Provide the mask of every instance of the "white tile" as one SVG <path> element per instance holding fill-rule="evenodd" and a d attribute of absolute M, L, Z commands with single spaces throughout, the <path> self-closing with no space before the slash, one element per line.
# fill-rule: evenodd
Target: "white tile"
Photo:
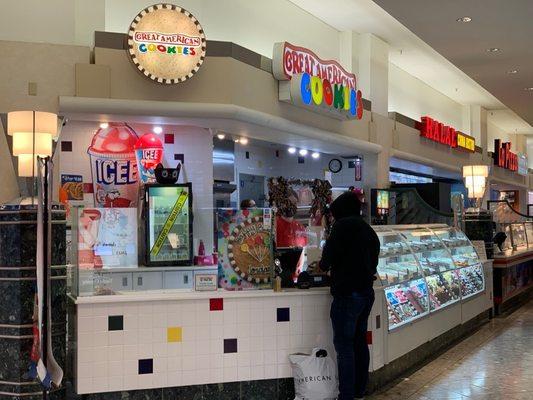
<path fill-rule="evenodd" d="M 137 330 L 139 327 L 139 316 L 137 315 L 125 315 L 124 318 L 124 330 Z"/>
<path fill-rule="evenodd" d="M 161 373 L 154 373 L 152 379 L 153 387 L 158 388 L 163 387 L 167 387 L 168 385 L 168 380 L 166 371 Z"/>
<path fill-rule="evenodd" d="M 273 364 L 275 365 L 265 365 L 264 370 L 264 379 L 276 379 L 278 375 L 277 364 Z"/>
<path fill-rule="evenodd" d="M 82 349 L 85 348 L 89 348 L 93 347 L 93 338 L 94 336 L 92 332 L 88 332 L 90 333 L 78 333 L 78 348 Z"/>
<path fill-rule="evenodd" d="M 94 323 L 94 317 L 90 316 L 92 317 L 79 317 L 78 320 L 78 327 L 77 325 L 78 332 L 91 332 L 93 331 Z"/>
<path fill-rule="evenodd" d="M 124 345 L 123 348 L 123 359 L 126 360 L 136 360 L 139 358 L 138 355 L 138 345 Z"/>
<path fill-rule="evenodd" d="M 244 338 L 239 337 L 238 342 L 238 349 L 239 353 L 242 352 L 247 352 L 251 351 L 251 349 L 252 339 L 248 337 L 244 337 Z"/>
<path fill-rule="evenodd" d="M 77 314 L 78 318 L 85 317 L 92 317 L 93 315 L 93 310 L 92 305 L 78 305 L 77 308 Z"/>
<path fill-rule="evenodd" d="M 210 317 L 210 325 L 212 326 L 216 326 L 223 325 L 224 318 L 223 313 L 223 311 L 211 311 L 210 314 L 209 319 Z"/>
<path fill-rule="evenodd" d="M 263 310 L 261 309 L 253 309 L 253 307 L 250 311 L 250 323 L 253 324 L 261 324 L 263 321 Z"/>
<path fill-rule="evenodd" d="M 137 345 L 139 342 L 139 332 L 136 328 L 135 330 L 125 330 L 124 333 L 123 344 L 126 345 Z"/>
<path fill-rule="evenodd" d="M 196 349 L 196 354 L 199 355 L 206 355 L 210 354 L 210 341 L 208 340 L 201 340 L 203 341 L 198 341 L 195 343 Z"/>
<path fill-rule="evenodd" d="M 303 317 L 303 311 L 302 307 L 292 307 L 290 311 L 290 318 L 291 322 L 294 321 L 302 321 Z"/>
<path fill-rule="evenodd" d="M 209 355 L 198 355 L 196 358 L 196 369 L 200 370 L 201 371 L 207 371 L 211 366 L 211 360 Z"/>
<path fill-rule="evenodd" d="M 123 363 L 123 376 L 133 375 L 137 375 L 138 373 L 138 359 L 134 359 L 136 360 L 125 360 Z"/>
<path fill-rule="evenodd" d="M 83 348 L 77 350 L 78 363 L 88 363 L 93 362 L 94 358 L 93 353 L 94 355 L 93 349 L 91 348 Z"/>
<path fill-rule="evenodd" d="M 314 306 L 304 305 L 303 310 L 302 317 L 303 321 L 313 321 L 320 320 L 321 318 L 317 312 L 317 310 Z"/>
<path fill-rule="evenodd" d="M 109 342 L 109 333 L 111 332 L 103 331 L 101 332 L 94 332 L 93 335 L 93 346 L 96 347 L 103 347 L 108 346 Z"/>
<path fill-rule="evenodd" d="M 261 365 L 261 367 L 264 363 L 264 355 L 263 351 L 254 351 L 250 353 L 250 362 L 251 366 L 256 366 Z"/>
<path fill-rule="evenodd" d="M 224 354 L 223 357 L 224 369 L 235 368 L 237 365 L 237 353 L 226 353 L 228 354 Z"/>
<path fill-rule="evenodd" d="M 206 341 L 210 340 L 210 330 L 209 326 L 198 326 L 196 332 L 196 340 L 199 341 Z"/>
<path fill-rule="evenodd" d="M 135 370 L 135 374 L 127 375 L 124 376 L 123 381 L 123 386 L 124 390 L 134 390 L 138 388 L 139 386 L 138 379 L 139 375 L 138 374 Z"/>
<path fill-rule="evenodd" d="M 92 377 L 87 378 L 83 377 L 84 378 L 78 378 L 76 384 L 76 390 L 78 394 L 80 394 L 91 393 L 93 388 L 92 383 Z"/>
<path fill-rule="evenodd" d="M 255 338 L 256 337 L 260 337 L 264 336 L 263 331 L 263 327 L 262 322 L 257 322 L 259 323 L 252 323 L 250 328 L 250 336 Z"/>
<path fill-rule="evenodd" d="M 264 366 L 262 365 L 255 365 L 250 368 L 251 374 L 250 379 L 253 380 L 260 380 L 264 379 Z"/>
<path fill-rule="evenodd" d="M 108 317 L 109 316 L 124 315 L 124 308 L 122 304 L 118 303 L 114 304 L 111 304 L 107 305 L 107 309 L 106 309 Z"/>
<path fill-rule="evenodd" d="M 153 346 L 153 351 L 154 357 L 167 357 L 168 355 L 168 345 L 165 341 L 165 343 L 154 343 Z"/>
<path fill-rule="evenodd" d="M 263 336 L 267 337 L 268 336 L 275 336 L 276 334 L 276 323 L 272 322 L 264 322 L 262 326 L 263 330 Z"/>
<path fill-rule="evenodd" d="M 237 370 L 238 376 L 238 380 L 241 381 L 246 381 L 250 380 L 251 374 L 251 368 L 248 366 L 239 366 Z"/>
<path fill-rule="evenodd" d="M 111 331 L 109 332 L 108 333 L 108 344 L 109 346 L 116 345 L 122 345 L 124 341 L 124 332 L 122 331 Z"/>
<path fill-rule="evenodd" d="M 128 304 L 124 304 L 123 309 L 124 316 L 134 315 L 135 316 L 139 315 L 139 308 L 137 303 L 126 303 Z"/>
<path fill-rule="evenodd" d="M 184 356 L 183 359 L 182 363 L 182 367 L 183 371 L 192 371 L 197 369 L 196 364 L 196 357 L 194 356 Z"/>
<path fill-rule="evenodd" d="M 249 325 L 251 321 L 251 317 L 249 309 L 247 310 L 239 310 L 239 312 L 237 314 L 237 323 L 240 324 L 244 324 Z"/>
<path fill-rule="evenodd" d="M 166 313 L 155 313 L 157 314 L 153 314 L 153 327 L 156 328 L 167 327 L 167 318 Z"/>
<path fill-rule="evenodd" d="M 151 314 L 145 314 L 143 315 L 139 315 L 138 318 L 138 325 L 140 329 L 149 329 L 153 328 L 153 315 Z"/>
<path fill-rule="evenodd" d="M 279 350 L 276 352 L 277 356 L 277 364 L 285 364 L 289 363 L 289 356 L 290 352 L 287 350 Z"/>
<path fill-rule="evenodd" d="M 182 373 L 182 385 L 184 386 L 197 385 L 199 380 L 198 375 L 198 371 L 193 370 L 189 371 L 184 370 Z"/>
<path fill-rule="evenodd" d="M 159 327 L 157 328 L 153 328 L 152 331 L 152 339 L 153 343 L 156 343 L 167 342 L 167 328 Z"/>
<path fill-rule="evenodd" d="M 224 370 L 224 374 L 223 381 L 226 382 L 234 382 L 238 381 L 238 374 L 237 369 L 231 368 L 225 368 Z"/>
<path fill-rule="evenodd" d="M 289 336 L 290 329 L 289 324 L 289 322 L 278 322 L 276 325 L 276 335 L 279 336 Z"/>
<path fill-rule="evenodd" d="M 109 346 L 107 347 L 108 355 L 108 361 L 122 361 L 124 356 L 123 352 L 123 348 L 122 344 L 117 346 Z"/>
<path fill-rule="evenodd" d="M 182 370 L 182 357 L 170 357 L 168 358 L 167 359 L 167 370 L 170 372 L 177 372 Z"/>
<path fill-rule="evenodd" d="M 154 374 L 158 374 L 166 372 L 168 368 L 167 359 L 166 357 L 162 357 L 154 356 L 153 363 L 153 370 Z"/>
<path fill-rule="evenodd" d="M 292 373 L 291 368 L 289 364 L 284 364 L 282 365 L 278 365 L 277 368 L 277 378 L 283 378 L 292 377 Z"/>
<path fill-rule="evenodd" d="M 189 327 L 193 327 L 196 326 L 196 314 L 194 310 L 192 311 L 184 311 L 183 314 L 183 322 L 182 320 L 183 326 Z"/>
<path fill-rule="evenodd" d="M 187 300 L 182 302 L 182 307 L 183 313 L 192 313 L 196 314 L 196 310 L 197 302 L 196 300 Z"/>
<path fill-rule="evenodd" d="M 223 354 L 214 354 L 210 355 L 210 368 L 213 369 L 222 369 L 224 366 L 224 358 Z"/>
<path fill-rule="evenodd" d="M 275 351 L 264 351 L 263 354 L 264 365 L 277 365 L 277 352 Z"/>
<path fill-rule="evenodd" d="M 103 316 L 107 317 L 109 315 L 108 313 L 108 309 L 106 304 L 94 304 L 90 307 L 92 307 L 92 315 L 95 316 Z"/>
<path fill-rule="evenodd" d="M 249 367 L 251 364 L 251 354 L 248 352 L 239 352 L 237 358 L 237 364 L 240 368 L 242 366 L 246 367 Z"/>
<path fill-rule="evenodd" d="M 223 325 L 219 325 L 215 326 L 211 325 L 209 328 L 210 339 L 212 340 L 215 339 L 222 339 L 224 336 L 224 329 Z"/>
<path fill-rule="evenodd" d="M 196 354 L 196 347 L 195 342 L 187 342 L 182 344 L 181 355 L 184 356 L 192 356 Z"/>
<path fill-rule="evenodd" d="M 184 343 L 189 342 L 194 342 L 196 339 L 196 327 L 194 326 L 186 326 L 182 328 L 182 340 Z"/>
<path fill-rule="evenodd" d="M 224 333 L 223 334 L 225 339 L 233 338 L 237 338 L 238 334 L 237 325 L 227 325 L 225 324 L 223 328 Z"/>
<path fill-rule="evenodd" d="M 171 387 L 181 386 L 182 384 L 182 373 L 181 369 L 177 371 L 171 370 L 169 368 L 169 372 L 167 372 L 167 385 Z"/>
<path fill-rule="evenodd" d="M 289 329 L 290 335 L 299 335 L 303 334 L 303 323 L 301 320 L 297 321 L 292 320 L 292 317 L 291 320 L 289 323 Z"/>
<path fill-rule="evenodd" d="M 223 321 L 224 325 L 236 325 L 237 323 L 237 313 L 234 309 L 234 311 L 228 311 L 224 310 L 223 313 Z"/>
<path fill-rule="evenodd" d="M 264 348 L 264 338 L 262 337 L 253 337 L 249 339 L 251 340 L 250 344 L 250 349 L 253 350 L 258 351 L 262 351 Z"/>
<path fill-rule="evenodd" d="M 92 386 L 93 384 L 93 391 L 96 392 L 103 392 L 108 391 L 108 386 L 109 378 L 106 376 L 101 376 L 99 377 L 93 377 Z"/>
<path fill-rule="evenodd" d="M 180 342 L 174 342 L 170 343 L 167 343 L 168 347 L 167 345 L 168 356 L 170 357 L 174 357 L 181 356 L 182 354 L 182 350 L 183 344 Z"/>
<path fill-rule="evenodd" d="M 223 341 L 220 339 L 216 339 L 214 340 L 210 340 L 210 354 L 223 354 Z"/>
<path fill-rule="evenodd" d="M 138 375 L 138 384 L 137 388 L 141 389 L 142 388 L 150 388 L 154 387 L 153 382 L 153 374 L 140 374 L 142 375 Z"/>
<path fill-rule="evenodd" d="M 291 334 L 289 338 L 289 347 L 292 351 L 294 349 L 303 347 L 303 335 L 293 335 Z"/>
<path fill-rule="evenodd" d="M 84 362 L 82 363 L 78 363 L 77 372 L 77 376 L 82 377 L 89 378 L 93 376 L 93 363 L 90 363 Z"/>
<path fill-rule="evenodd" d="M 206 310 L 203 311 L 198 313 L 197 316 L 197 321 L 196 319 L 197 326 L 208 326 L 210 323 L 210 311 Z"/>
<path fill-rule="evenodd" d="M 286 350 L 290 348 L 290 339 L 289 335 L 285 335 L 287 336 L 277 336 L 276 339 L 276 348 L 279 350 Z"/>
<path fill-rule="evenodd" d="M 153 345 L 152 343 L 149 343 L 141 345 L 138 348 L 138 355 L 139 359 L 143 359 L 152 358 L 153 356 Z"/>
<path fill-rule="evenodd" d="M 166 313 L 169 315 L 172 314 L 180 314 L 182 311 L 182 305 L 176 302 L 168 302 L 165 306 Z"/>
<path fill-rule="evenodd" d="M 138 314 L 141 315 L 145 316 L 146 315 L 152 315 L 153 313 L 153 308 L 152 303 L 148 302 L 146 303 L 139 303 L 138 308 Z"/>
<path fill-rule="evenodd" d="M 93 354 L 93 362 L 102 362 L 107 361 L 108 358 L 108 354 L 107 347 L 101 347 L 97 348 L 93 348 L 92 350 Z"/>
<path fill-rule="evenodd" d="M 138 342 L 140 345 L 149 344 L 153 343 L 153 335 L 151 327 L 150 329 L 140 329 L 139 331 L 138 338 Z"/>
<path fill-rule="evenodd" d="M 108 373 L 110 377 L 122 377 L 124 374 L 124 361 L 109 361 L 108 364 Z"/>
<path fill-rule="evenodd" d="M 175 313 L 177 314 L 167 314 L 167 322 L 168 326 L 182 326 L 183 320 L 182 316 L 183 315 Z"/>
<path fill-rule="evenodd" d="M 108 363 L 104 361 L 105 362 L 96 362 L 92 364 L 92 368 L 93 368 L 92 372 L 92 376 L 95 377 L 104 377 L 108 376 Z"/>
<path fill-rule="evenodd" d="M 249 323 L 245 324 L 239 324 L 237 325 L 238 337 L 241 338 L 246 338 L 250 337 L 251 331 L 251 327 Z"/>
<path fill-rule="evenodd" d="M 121 376 L 110 376 L 108 382 L 108 390 L 112 392 L 115 391 L 119 391 L 123 390 L 123 377 Z"/>
<path fill-rule="evenodd" d="M 218 369 L 211 369 L 209 372 L 210 383 L 218 383 L 223 382 L 224 376 L 224 369 L 220 368 Z"/>
<path fill-rule="evenodd" d="M 277 345 L 276 336 L 269 336 L 263 338 L 264 342 L 263 343 L 263 349 L 266 350 L 275 350 Z"/>
<path fill-rule="evenodd" d="M 93 317 L 93 331 L 96 332 L 104 332 L 108 331 L 108 317 L 102 316 L 95 316 L 97 317 Z"/>

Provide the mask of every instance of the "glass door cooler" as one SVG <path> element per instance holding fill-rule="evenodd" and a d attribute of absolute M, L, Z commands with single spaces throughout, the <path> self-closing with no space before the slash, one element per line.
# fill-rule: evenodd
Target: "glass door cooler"
<path fill-rule="evenodd" d="M 146 264 L 170 266 L 175 265 L 191 265 L 193 257 L 192 206 L 192 187 L 191 183 L 169 185 L 153 184 L 145 185 L 146 190 L 145 199 L 146 227 Z"/>

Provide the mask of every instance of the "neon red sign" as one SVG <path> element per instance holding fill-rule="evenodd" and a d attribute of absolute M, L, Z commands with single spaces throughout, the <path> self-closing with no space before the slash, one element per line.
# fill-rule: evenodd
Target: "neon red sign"
<path fill-rule="evenodd" d="M 511 142 L 503 142 L 499 139 L 494 139 L 494 154 L 493 156 L 494 160 L 494 164 L 500 167 L 513 171 L 518 171 L 518 154 L 511 152 Z"/>
<path fill-rule="evenodd" d="M 434 141 L 448 146 L 452 148 L 456 148 L 471 152 L 475 152 L 475 138 L 471 136 L 455 130 L 454 128 L 446 125 L 431 118 L 431 117 L 426 116 L 421 118 L 420 131 L 420 135 Z"/>

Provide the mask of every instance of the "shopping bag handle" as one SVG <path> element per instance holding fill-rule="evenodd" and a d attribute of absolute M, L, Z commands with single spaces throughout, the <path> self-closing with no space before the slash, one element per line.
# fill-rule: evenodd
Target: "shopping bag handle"
<path fill-rule="evenodd" d="M 321 348 L 313 348 L 311 355 L 315 357 L 320 357 L 318 358 L 326 357 L 328 356 L 328 352 L 325 349 Z"/>

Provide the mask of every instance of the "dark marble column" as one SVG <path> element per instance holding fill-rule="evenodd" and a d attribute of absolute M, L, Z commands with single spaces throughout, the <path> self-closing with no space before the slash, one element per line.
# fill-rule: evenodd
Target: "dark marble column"
<path fill-rule="evenodd" d="M 24 376 L 30 363 L 30 354 L 32 343 L 32 318 L 36 285 L 36 207 L 29 205 L 1 205 L 0 210 L 0 291 L 2 300 L 0 304 L 0 398 L 34 400 L 42 398 L 42 388 L 38 382 L 26 380 Z M 54 206 L 52 212 L 52 258 L 51 281 L 52 311 L 52 342 L 56 359 L 61 366 L 65 366 L 66 332 L 66 268 L 65 264 L 66 232 L 65 210 L 59 206 Z M 64 399 L 64 391 L 60 389 L 53 394 L 54 399 Z"/>

